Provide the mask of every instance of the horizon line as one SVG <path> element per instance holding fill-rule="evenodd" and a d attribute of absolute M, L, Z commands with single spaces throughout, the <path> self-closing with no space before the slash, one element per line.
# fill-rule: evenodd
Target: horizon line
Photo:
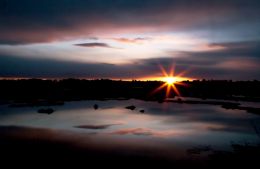
<path fill-rule="evenodd" d="M 103 80 L 120 81 L 126 81 L 130 82 L 132 81 L 149 82 L 164 82 L 163 80 L 155 79 L 138 79 L 118 78 L 89 78 L 71 77 L 61 77 L 57 78 L 47 77 L 49 78 L 43 77 L 0 77 L 0 80 L 50 80 L 54 81 L 57 80 L 57 81 L 73 79 L 76 80 L 83 80 L 96 81 Z M 211 79 L 201 78 L 199 79 L 191 79 L 176 81 L 179 82 L 185 82 L 202 81 L 230 81 L 234 82 L 247 81 L 260 81 L 259 79 L 244 80 L 240 80 L 224 79 Z"/>

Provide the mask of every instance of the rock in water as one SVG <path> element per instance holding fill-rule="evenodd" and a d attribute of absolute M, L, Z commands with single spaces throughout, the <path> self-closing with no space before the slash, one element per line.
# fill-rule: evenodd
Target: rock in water
<path fill-rule="evenodd" d="M 140 110 L 141 113 L 144 113 L 146 111 L 144 110 Z"/>
<path fill-rule="evenodd" d="M 125 107 L 127 109 L 134 110 L 136 107 L 133 105 Z"/>
<path fill-rule="evenodd" d="M 98 109 L 98 105 L 96 104 L 92 107 L 96 110 Z"/>
<path fill-rule="evenodd" d="M 38 113 L 47 114 L 51 114 L 55 111 L 51 108 L 46 108 L 48 109 L 40 109 L 39 108 Z"/>

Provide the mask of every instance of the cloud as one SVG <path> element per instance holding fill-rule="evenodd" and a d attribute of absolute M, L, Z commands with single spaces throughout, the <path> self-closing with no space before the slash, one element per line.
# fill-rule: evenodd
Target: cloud
<path fill-rule="evenodd" d="M 132 38 L 134 39 L 126 38 L 113 38 L 113 40 L 124 43 L 140 43 L 151 40 L 153 38 L 142 38 L 138 37 L 140 38 Z"/>
<path fill-rule="evenodd" d="M 252 132 L 251 128 L 247 128 L 241 125 L 243 123 L 241 123 L 237 125 L 228 124 L 218 127 L 208 127 L 208 130 L 218 132 L 230 132 L 234 133 L 235 132 L 239 133 L 243 133 L 247 134 L 251 132 Z M 242 121 L 241 119 L 240 121 Z"/>
<path fill-rule="evenodd" d="M 21 77 L 68 78 L 72 77 L 83 78 L 104 78 L 127 79 L 135 79 L 149 77 L 162 76 L 159 66 L 160 65 L 164 66 L 168 70 L 174 63 L 176 74 L 188 70 L 184 76 L 202 79 L 202 78 L 209 79 L 221 79 L 244 80 L 249 80 L 260 79 L 260 71 L 259 42 L 243 42 L 238 43 L 229 43 L 209 44 L 212 45 L 219 45 L 224 47 L 215 50 L 199 51 L 174 51 L 168 52 L 168 56 L 159 56 L 154 58 L 142 59 L 135 59 L 128 63 L 120 64 L 110 64 L 95 62 L 72 62 L 54 59 L 45 59 L 42 56 L 41 59 L 29 58 L 0 54 L 0 77 Z"/>
<path fill-rule="evenodd" d="M 84 0 L 86 1 L 78 0 L 56 1 L 48 0 L 42 1 L 22 0 L 13 0 L 11 1 L 1 1 L 0 10 L 0 42 L 3 44 L 22 44 L 48 42 L 96 36 L 96 34 L 100 35 L 130 33 L 132 32 L 139 33 L 170 31 L 181 31 L 206 30 L 212 32 L 220 31 L 222 34 L 226 29 L 233 30 L 230 32 L 238 32 L 238 35 L 244 34 L 259 37 L 259 27 L 260 23 L 259 14 L 260 2 L 256 0 L 249 1 L 243 0 L 214 0 L 210 1 L 206 0 L 201 0 L 197 1 L 189 0 L 184 1 L 180 0 L 122 0 Z"/>
<path fill-rule="evenodd" d="M 167 137 L 175 135 L 184 134 L 185 134 L 185 132 L 169 130 L 163 131 L 158 131 L 146 128 L 126 128 L 128 129 L 123 129 L 112 132 L 111 133 L 111 134 L 122 135 L 130 135 L 145 136 L 162 137 Z"/>
<path fill-rule="evenodd" d="M 214 48 L 213 49 L 214 50 L 199 51 L 173 51 L 169 54 L 179 55 L 183 57 L 187 57 L 194 58 L 196 63 L 196 60 L 210 60 L 214 62 L 216 60 L 224 60 L 241 58 L 250 59 L 254 59 L 252 58 L 259 59 L 260 57 L 260 41 L 245 41 L 241 42 L 237 42 L 219 43 L 212 43 L 207 46 Z M 219 48 L 215 48 L 216 47 L 221 47 Z"/>
<path fill-rule="evenodd" d="M 27 58 L 10 56 L 2 55 L 0 61 L 0 77 L 29 77 L 34 78 L 32 77 L 41 78 L 43 77 L 48 78 L 67 78 L 71 77 L 86 78 L 110 78 L 114 76 L 119 78 L 120 76 L 128 73 L 124 70 L 120 69 L 116 66 L 111 64 L 101 63 L 86 63 L 67 61 L 58 60 L 50 59 L 43 59 Z"/>
<path fill-rule="evenodd" d="M 149 69 L 153 72 L 150 68 L 154 67 L 158 67 L 159 64 L 169 69 L 174 63 L 176 66 L 176 73 L 181 72 L 185 70 L 189 71 L 185 74 L 188 76 L 200 78 L 201 77 L 205 78 L 222 79 L 259 79 L 260 75 L 259 70 L 260 72 L 260 41 L 246 41 L 244 42 L 220 43 L 209 44 L 209 46 L 221 46 L 222 48 L 212 50 L 202 51 L 174 51 L 168 52 L 169 56 L 167 57 L 162 57 L 139 60 L 135 63 L 137 64 L 145 69 Z"/>
<path fill-rule="evenodd" d="M 75 46 L 88 47 L 99 47 L 112 48 L 111 46 L 105 43 L 83 43 L 79 44 L 75 44 Z"/>
<path fill-rule="evenodd" d="M 126 79 L 135 79 L 147 77 L 162 76 L 159 67 L 157 63 L 163 63 L 167 61 L 169 62 L 165 64 L 164 63 L 164 67 L 170 66 L 169 64 L 174 62 L 173 58 L 159 58 L 155 60 L 159 61 L 155 63 L 153 59 L 144 61 L 140 60 L 138 65 L 134 64 L 116 65 L 101 63 L 82 63 L 59 61 L 45 59 L 41 59 L 33 60 L 35 59 L 13 58 L 5 58 L 1 57 L 0 66 L 0 77 L 18 77 L 41 78 L 72 78 L 70 77 L 79 78 L 103 78 Z M 243 80 L 247 80 L 260 79 L 259 68 L 251 70 L 246 70 L 242 67 L 238 67 L 237 69 L 230 69 L 217 66 L 213 67 L 205 65 L 207 62 L 201 64 L 201 66 L 197 65 L 189 64 L 184 64 L 181 62 L 176 62 L 176 70 L 177 74 L 185 70 L 190 70 L 184 75 L 188 77 L 211 79 L 224 79 Z"/>
<path fill-rule="evenodd" d="M 83 125 L 75 126 L 75 128 L 88 129 L 106 129 L 114 125 L 121 125 L 119 124 L 106 124 L 104 125 Z"/>
<path fill-rule="evenodd" d="M 195 55 L 205 57 L 216 57 L 224 59 L 224 58 L 235 57 L 254 57 L 258 58 L 260 55 L 260 41 L 245 41 L 241 42 L 233 42 L 217 43 L 213 43 L 209 44 L 209 47 L 223 47 L 221 48 L 216 50 L 197 52 L 186 52 L 186 55 Z M 185 54 L 185 52 L 182 53 Z"/>
<path fill-rule="evenodd" d="M 153 134 L 152 130 L 148 129 L 138 128 L 132 128 L 130 129 L 124 129 L 113 132 L 112 133 L 112 134 L 125 135 L 129 134 L 138 135 L 142 135 L 146 136 L 153 135 Z"/>

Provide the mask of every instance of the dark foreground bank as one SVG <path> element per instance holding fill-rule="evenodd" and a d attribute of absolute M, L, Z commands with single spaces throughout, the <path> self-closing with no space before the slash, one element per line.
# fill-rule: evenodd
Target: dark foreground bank
<path fill-rule="evenodd" d="M 190 158 L 178 159 L 178 151 L 167 151 L 163 146 L 159 149 L 147 144 L 139 145 L 135 143 L 138 140 L 131 140 L 126 143 L 119 140 L 108 139 L 104 141 L 100 141 L 102 138 L 93 137 L 89 135 L 64 131 L 45 129 L 8 126 L 1 126 L 0 131 L 1 165 L 9 167 L 13 166 L 28 167 L 42 168 L 49 167 L 75 167 L 79 168 L 108 167 L 118 168 L 133 167 L 146 167 L 154 168 L 152 167 L 191 168 L 205 168 L 209 167 L 213 168 L 226 167 L 253 167 L 258 166 L 260 158 L 260 146 L 240 145 L 232 145 L 233 151 L 228 152 L 222 151 L 212 151 L 207 157 L 198 159 L 194 158 Z M 195 154 L 201 151 L 208 151 L 204 149 L 191 149 L 186 152 Z"/>

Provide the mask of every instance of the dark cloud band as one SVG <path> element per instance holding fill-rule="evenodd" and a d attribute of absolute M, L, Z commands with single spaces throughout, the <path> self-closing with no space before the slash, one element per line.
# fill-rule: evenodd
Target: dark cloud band
<path fill-rule="evenodd" d="M 150 30 L 159 31 L 163 30 L 174 31 L 208 30 L 213 32 L 220 29 L 224 31 L 226 27 L 234 32 L 238 31 L 244 33 L 248 32 L 259 36 L 260 17 L 260 2 L 257 0 L 228 0 L 214 0 L 210 1 L 206 0 L 147 0 L 84 0 L 77 0 L 55 1 L 51 0 L 37 1 L 29 0 L 2 0 L 0 6 L 0 43 L 5 44 L 23 44 L 45 42 L 75 38 L 85 36 L 93 36 L 93 32 L 104 33 L 102 34 L 111 32 L 116 33 L 122 30 L 130 32 L 132 31 L 137 32 Z"/>

